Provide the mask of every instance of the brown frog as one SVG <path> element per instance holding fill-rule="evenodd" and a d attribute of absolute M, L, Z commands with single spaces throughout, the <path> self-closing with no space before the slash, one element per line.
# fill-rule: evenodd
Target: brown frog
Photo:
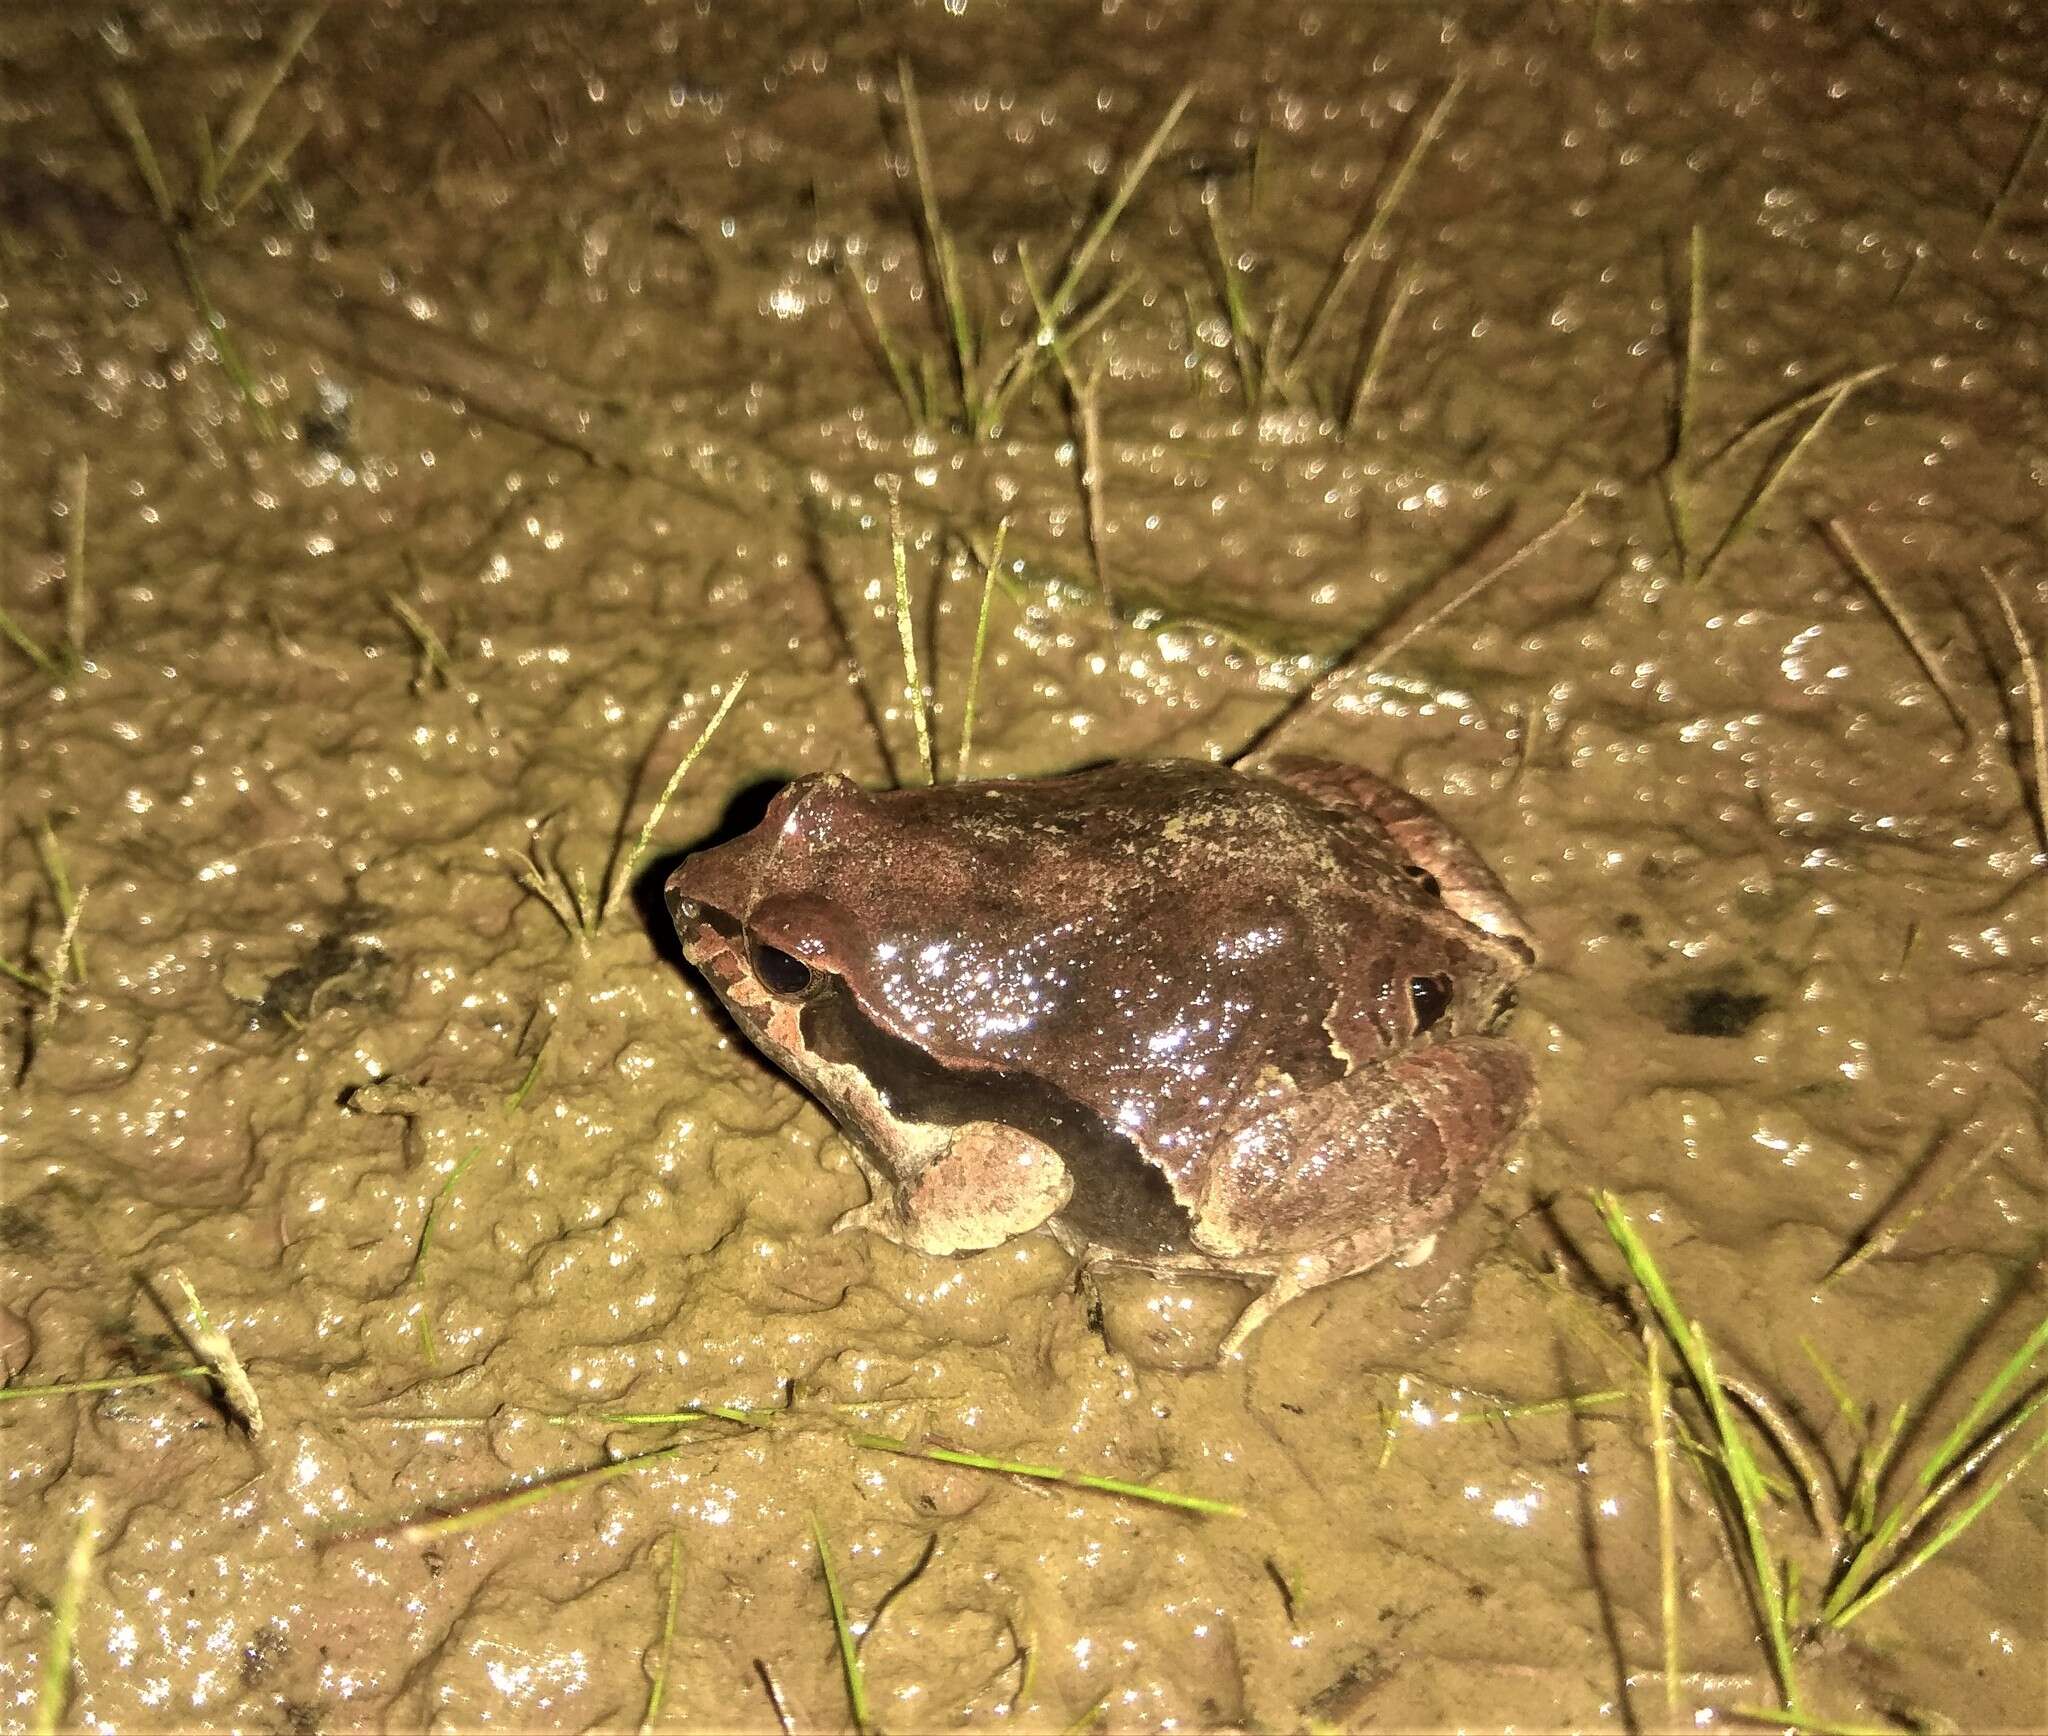
<path fill-rule="evenodd" d="M 1533 1100 L 1529 1061 L 1498 1032 L 1534 954 L 1528 926 L 1473 849 L 1421 801 L 1360 769 L 1326 760 L 1287 756 L 1248 772 L 1192 760 L 1118 764 L 1062 776 L 868 793 L 837 774 L 790 783 L 749 834 L 687 857 L 666 887 L 684 950 L 752 1041 L 822 1102 L 852 1139 L 873 1198 L 843 1220 L 935 1256 L 985 1249 L 1044 1226 L 1086 1260 L 1270 1277 L 1225 1341 L 1234 1350 L 1286 1300 L 1426 1242 L 1481 1187 Z"/>

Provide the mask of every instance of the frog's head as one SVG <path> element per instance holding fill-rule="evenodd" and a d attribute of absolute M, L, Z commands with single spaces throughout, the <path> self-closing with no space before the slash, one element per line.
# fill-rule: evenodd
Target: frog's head
<path fill-rule="evenodd" d="M 796 780 L 779 791 L 757 827 L 735 840 L 693 853 L 666 882 L 666 899 L 686 956 L 698 968 L 754 1037 L 756 1018 L 777 1004 L 798 1008 L 847 972 L 861 955 L 863 924 L 859 909 L 848 907 L 832 866 L 857 849 L 872 824 L 872 802 L 849 778 L 833 773 Z"/>

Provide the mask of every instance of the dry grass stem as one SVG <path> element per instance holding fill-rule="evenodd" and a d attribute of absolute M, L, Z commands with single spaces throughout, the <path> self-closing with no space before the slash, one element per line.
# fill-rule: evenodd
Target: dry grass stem
<path fill-rule="evenodd" d="M 81 454 L 68 461 L 62 474 L 67 519 L 65 529 L 65 633 L 66 647 L 73 670 L 83 667 L 89 622 L 88 614 L 86 513 L 90 472 L 88 456 Z"/>
<path fill-rule="evenodd" d="M 1677 399 L 1674 411 L 1672 463 L 1682 463 L 1686 452 L 1703 353 L 1706 322 L 1704 232 L 1696 223 L 1690 231 L 1688 248 L 1689 264 L 1688 289 L 1682 363 Z"/>
<path fill-rule="evenodd" d="M 253 133 L 261 115 L 327 10 L 327 0 L 318 0 L 294 16 L 276 54 L 258 78 L 250 85 L 232 112 L 221 139 L 218 154 L 209 154 L 202 171 L 200 202 L 212 207 L 219 184 Z"/>
<path fill-rule="evenodd" d="M 1503 578 L 1529 560 L 1571 524 L 1583 511 L 1592 491 L 1582 489 L 1551 524 L 1490 569 L 1387 639 L 1358 665 L 1358 673 L 1371 674 L 1416 639 L 1483 594 Z"/>
<path fill-rule="evenodd" d="M 1229 759 L 1234 766 L 1267 748 L 1298 717 L 1316 708 L 1328 694 L 1351 677 L 1372 674 L 1414 639 L 1468 603 L 1538 553 L 1581 514 L 1592 491 L 1583 489 L 1551 524 L 1496 565 L 1441 603 L 1431 604 L 1427 597 L 1402 612 L 1391 636 L 1381 641 L 1379 629 L 1370 629 L 1336 657 L 1318 678 L 1291 698 Z"/>
<path fill-rule="evenodd" d="M 257 1393 L 225 1332 L 217 1327 L 182 1270 L 170 1268 L 167 1275 L 185 1298 L 187 1313 L 183 1320 L 176 1322 L 194 1353 L 207 1365 L 230 1412 L 242 1422 L 252 1436 L 263 1433 L 264 1423 Z"/>
<path fill-rule="evenodd" d="M 1840 379 L 1813 388 L 1752 420 L 1704 459 L 1697 468 L 1702 471 L 1715 466 L 1764 435 L 1819 403 L 1844 394 L 1891 371 L 1894 364 L 1881 363 L 1857 371 Z"/>
<path fill-rule="evenodd" d="M 1851 537 L 1847 527 L 1839 518 L 1828 520 L 1825 528 L 1839 555 L 1870 590 L 1945 705 L 1967 744 L 1973 739 L 1960 692 L 1947 675 L 1929 641 Z"/>
<path fill-rule="evenodd" d="M 1652 1430 L 1652 1453 L 1658 1523 L 1661 1619 L 1666 1706 L 1675 1723 L 1680 1713 L 1681 1657 L 1679 1621 L 1679 1596 L 1671 1438 L 1668 1418 L 1669 1390 L 1662 1363 L 1662 1340 L 1654 1327 L 1645 1325 L 1642 1336 L 1645 1349 L 1647 1406 Z"/>
<path fill-rule="evenodd" d="M 1982 572 L 1994 595 L 2015 648 L 2027 701 L 2034 783 L 2033 796 L 2036 827 L 2044 848 L 2048 850 L 2048 704 L 2044 704 L 2043 683 L 2038 656 L 2028 639 L 2016 609 L 2002 584 L 1987 567 Z"/>
<path fill-rule="evenodd" d="M 1401 320 L 1411 299 L 1420 273 L 1413 267 L 1403 272 L 1396 285 L 1374 337 L 1345 414 L 1344 429 L 1347 436 L 1353 432 L 1373 395 Z"/>
<path fill-rule="evenodd" d="M 1980 257 L 2003 212 L 2048 128 L 2048 94 L 2037 100 L 2036 118 L 1997 195 L 1989 208 L 1972 248 L 1972 258 Z"/>
<path fill-rule="evenodd" d="M 767 1663 L 758 1658 L 753 1661 L 755 1669 L 767 1694 L 783 1736 L 798 1736 L 798 1723 L 791 1711 L 784 1692 Z"/>
<path fill-rule="evenodd" d="M 432 628 L 412 606 L 394 593 L 386 592 L 385 602 L 413 637 L 420 656 L 420 669 L 415 678 L 415 687 L 423 686 L 430 675 L 444 687 L 453 687 L 454 679 L 452 661 L 444 644 Z"/>
<path fill-rule="evenodd" d="M 1943 1138 L 1892 1198 L 1868 1232 L 1821 1280 L 1823 1288 L 1847 1277 L 1872 1260 L 1888 1256 L 1927 1213 L 1938 1208 L 1995 1153 L 2011 1142 L 2011 1129 L 1988 1130 L 1978 1121 Z"/>
<path fill-rule="evenodd" d="M 1766 508 L 1776 492 L 1862 381 L 1861 375 L 1840 385 L 1808 427 L 1787 446 L 1762 477 L 1700 565 L 1694 577 L 1704 581 L 1730 547 L 1734 545 Z"/>

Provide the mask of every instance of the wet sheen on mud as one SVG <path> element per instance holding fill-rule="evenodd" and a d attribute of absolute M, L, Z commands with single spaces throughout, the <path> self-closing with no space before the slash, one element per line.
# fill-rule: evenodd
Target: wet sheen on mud
<path fill-rule="evenodd" d="M 288 14 L 222 7 L 10 12 L 0 199 L 0 607 L 53 658 L 66 644 L 72 464 L 88 459 L 80 668 L 0 652 L 0 957 L 64 972 L 44 823 L 82 907 L 83 978 L 57 1000 L 9 983 L 0 1108 L 0 1371 L 21 1386 L 186 1367 L 179 1271 L 248 1364 L 267 1427 L 251 1436 L 194 1380 L 0 1405 L 0 1705 L 30 1721 L 79 1512 L 98 1511 L 67 1722 L 93 1729 L 576 1729 L 637 1723 L 658 1658 L 672 1539 L 681 1567 L 661 1727 L 824 1729 L 849 1722 L 808 1515 L 829 1537 L 883 1728 L 1199 1728 L 1692 1728 L 1779 1692 L 1706 1477 L 1680 1460 L 1681 1678 L 1666 1693 L 1650 1430 L 1635 1399 L 1487 1423 L 1488 1408 L 1641 1385 L 1640 1350 L 1587 1188 L 1615 1190 L 1717 1350 L 1847 1474 L 1859 1439 L 1816 1364 L 1881 1417 L 1911 1404 L 1910 1466 L 2041 1317 L 2043 906 L 2016 662 L 1983 570 L 2043 619 L 2048 171 L 2031 139 L 2048 26 L 2018 1 L 1973 13 L 1924 0 L 1871 22 L 1820 8 L 818 7 L 783 25 L 624 6 L 333 8 L 288 70 L 227 188 L 306 128 L 279 181 L 193 243 L 212 298 L 281 435 L 272 445 L 214 357 L 99 87 L 124 82 L 183 201 L 199 113 L 214 135 L 273 61 Z M 1242 1289 L 1121 1274 L 1092 1292 L 1045 1235 L 955 1262 L 830 1230 L 866 1189 L 826 1118 L 740 1040 L 674 951 L 659 876 L 753 785 L 815 770 L 916 777 L 882 524 L 895 476 L 949 773 L 991 536 L 1007 514 L 1015 569 L 994 593 L 972 771 L 1027 776 L 1112 757 L 1230 754 L 1334 653 L 1477 575 L 1588 489 L 1584 515 L 1509 577 L 1327 692 L 1286 746 L 1364 763 L 1441 807 L 1510 885 L 1543 946 L 1510 1032 L 1537 1066 L 1539 1119 L 1427 1265 L 1346 1280 L 1279 1312 L 1240 1360 L 1209 1362 Z M 1799 1654 L 1807 1710 L 1861 1725 L 1938 1714 L 1974 1730 L 2039 1720 L 2046 1508 L 2034 1474 L 1842 1637 Z M 1196 93 L 1083 292 L 1128 287 L 1071 357 L 1085 408 L 1049 369 L 980 443 L 955 428 L 895 89 L 898 54 L 913 60 L 938 195 L 993 356 L 1031 329 L 1018 249 L 1048 279 L 1183 83 Z M 660 785 L 743 670 L 749 690 L 687 779 L 635 884 L 584 948 L 519 881 L 520 854 L 596 896 Z M 873 1451 L 863 1430 L 1239 1502 L 1234 1520 Z M 675 1453 L 467 1530 L 403 1535 L 398 1526 L 676 1441 Z M 1248 406 L 1217 239 L 1282 365 L 1310 330 L 1293 398 Z M 1328 274 L 1458 74 L 1443 124 L 1327 322 L 1311 324 Z M 940 413 L 914 432 L 853 278 L 895 341 L 925 353 Z M 1945 697 L 1822 525 L 1838 520 L 1939 659 Z M 1777 408 L 1871 369 L 1759 505 L 1769 468 L 1829 400 L 1762 427 Z M 1768 1522 L 1813 1587 L 1830 1558 L 1791 1488 Z M 1672 458 L 1693 226 L 1703 238 L 1698 362 Z M 788 1412 L 773 1428 L 604 1421 L 696 1403 Z M 1903 1200 L 1926 1208 L 1883 1254 L 1821 1282 Z"/>

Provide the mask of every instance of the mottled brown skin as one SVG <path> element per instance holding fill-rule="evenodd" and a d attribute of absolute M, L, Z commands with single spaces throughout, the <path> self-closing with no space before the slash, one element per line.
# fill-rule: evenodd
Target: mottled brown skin
<path fill-rule="evenodd" d="M 1250 773 L 1190 760 L 1124 764 L 1059 777 L 868 793 L 837 775 L 802 779 L 783 790 L 755 831 L 686 859 L 667 887 L 683 946 L 755 1043 L 823 1101 L 853 1139 L 875 1197 L 848 1219 L 932 1254 L 964 1253 L 1046 1226 L 1090 1259 L 1269 1276 L 1273 1281 L 1231 1333 L 1235 1347 L 1284 1300 L 1421 1242 L 1478 1190 L 1532 1101 L 1532 1076 L 1521 1052 L 1495 1034 L 1534 955 L 1526 926 L 1478 856 L 1423 803 L 1366 772 L 1330 761 L 1287 757 Z"/>

